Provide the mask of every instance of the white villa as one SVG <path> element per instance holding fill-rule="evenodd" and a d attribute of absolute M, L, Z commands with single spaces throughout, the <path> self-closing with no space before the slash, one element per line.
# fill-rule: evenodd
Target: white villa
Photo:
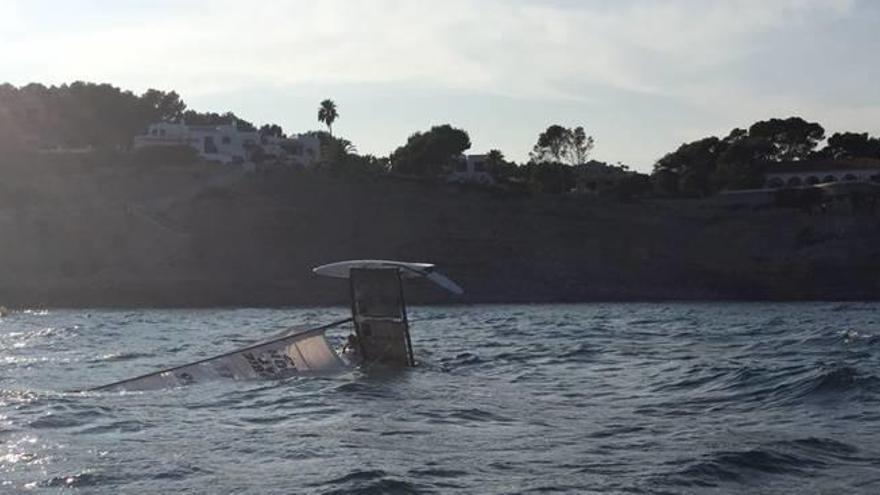
<path fill-rule="evenodd" d="M 320 140 L 314 135 L 296 135 L 286 138 L 262 135 L 257 131 L 241 131 L 234 124 L 220 125 L 192 125 L 163 122 L 149 126 L 147 133 L 134 137 L 134 149 L 159 146 L 189 146 L 196 150 L 201 158 L 222 163 L 251 164 L 257 155 L 273 158 L 286 164 L 310 167 L 320 159 Z"/>
<path fill-rule="evenodd" d="M 765 188 L 772 189 L 787 187 L 798 187 L 837 182 L 845 183 L 864 182 L 880 183 L 880 159 L 860 158 L 862 159 L 793 162 L 775 165 L 766 173 L 764 178 Z"/>
<path fill-rule="evenodd" d="M 456 163 L 455 169 L 447 178 L 447 182 L 468 183 L 474 183 L 486 185 L 494 185 L 496 181 L 494 179 L 488 171 L 488 155 L 484 154 L 473 154 L 471 155 L 462 155 Z"/>

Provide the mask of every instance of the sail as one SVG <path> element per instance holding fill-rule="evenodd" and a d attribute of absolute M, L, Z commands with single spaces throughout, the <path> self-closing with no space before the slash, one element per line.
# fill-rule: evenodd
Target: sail
<path fill-rule="evenodd" d="M 95 391 L 112 391 L 121 390 L 136 391 L 153 390 L 174 387 L 223 378 L 239 380 L 260 378 L 267 379 L 275 379 L 304 374 L 318 374 L 339 372 L 348 366 L 328 344 L 325 334 L 326 330 L 350 322 L 350 318 L 315 328 L 301 330 L 292 330 L 275 339 L 217 356 L 91 389 Z"/>

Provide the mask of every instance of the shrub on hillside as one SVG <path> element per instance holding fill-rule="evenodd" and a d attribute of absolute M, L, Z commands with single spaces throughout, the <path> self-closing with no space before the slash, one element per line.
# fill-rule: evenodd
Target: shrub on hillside
<path fill-rule="evenodd" d="M 196 150 L 188 146 L 157 146 L 141 148 L 135 151 L 133 157 L 133 162 L 140 165 L 171 166 L 179 166 L 191 164 L 198 162 L 199 160 Z"/>

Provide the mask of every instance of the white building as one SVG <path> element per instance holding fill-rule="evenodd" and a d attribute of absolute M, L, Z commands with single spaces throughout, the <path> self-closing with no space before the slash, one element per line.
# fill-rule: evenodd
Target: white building
<path fill-rule="evenodd" d="M 256 131 L 241 131 L 234 124 L 218 125 L 192 125 L 165 122 L 151 125 L 145 134 L 134 137 L 134 149 L 158 146 L 189 146 L 196 150 L 199 156 L 204 159 L 224 163 L 234 163 L 241 164 L 250 163 L 259 158 L 268 158 L 292 165 L 311 166 L 320 159 L 320 141 L 316 136 L 308 135 L 293 136 L 286 138 L 262 135 Z"/>
<path fill-rule="evenodd" d="M 447 182 L 466 183 L 475 183 L 485 185 L 494 185 L 496 181 L 494 179 L 488 171 L 488 155 L 484 154 L 475 154 L 471 155 L 463 155 L 456 161 L 455 168 L 451 174 L 447 177 Z"/>
<path fill-rule="evenodd" d="M 880 160 L 867 158 L 849 160 L 792 162 L 772 166 L 765 175 L 765 188 L 798 187 L 837 182 L 846 183 L 867 182 L 880 183 Z"/>

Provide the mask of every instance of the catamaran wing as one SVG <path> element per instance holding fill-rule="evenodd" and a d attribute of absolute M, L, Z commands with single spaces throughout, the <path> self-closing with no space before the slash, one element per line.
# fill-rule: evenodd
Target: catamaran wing
<path fill-rule="evenodd" d="M 431 271 L 427 273 L 426 278 L 454 294 L 459 295 L 464 294 L 464 290 L 456 283 L 448 277 L 436 271 Z"/>
<path fill-rule="evenodd" d="M 89 390 L 96 391 L 115 391 L 120 390 L 137 391 L 154 390 L 222 378 L 229 378 L 237 380 L 259 378 L 276 379 L 303 373 L 316 374 L 337 372 L 348 367 L 329 345 L 325 336 L 325 330 L 348 323 L 352 319 L 346 319 L 326 325 L 294 332 L 287 331 L 283 336 L 238 350 L 198 361 L 98 387 Z"/>
<path fill-rule="evenodd" d="M 348 261 L 336 262 L 313 268 L 313 272 L 318 275 L 336 278 L 349 278 L 352 269 L 397 269 L 401 270 L 402 276 L 409 278 L 424 276 L 423 270 L 435 267 L 430 263 L 417 263 L 388 260 L 350 260 Z"/>
<path fill-rule="evenodd" d="M 398 269 L 401 277 L 410 278 L 423 277 L 456 295 L 461 295 L 465 292 L 459 285 L 446 276 L 438 272 L 434 264 L 430 263 L 418 263 L 387 260 L 350 260 L 323 265 L 313 269 L 314 274 L 336 278 L 351 278 L 351 269 Z"/>

